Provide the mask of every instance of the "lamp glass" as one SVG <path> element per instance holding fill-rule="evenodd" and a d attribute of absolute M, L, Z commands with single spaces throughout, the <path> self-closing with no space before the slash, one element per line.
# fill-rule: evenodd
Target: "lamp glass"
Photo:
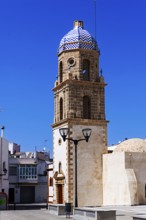
<path fill-rule="evenodd" d="M 62 128 L 60 129 L 59 130 L 60 134 L 62 137 L 64 141 L 65 141 L 68 134 L 69 130 L 68 128 Z"/>
<path fill-rule="evenodd" d="M 91 135 L 92 130 L 89 128 L 84 128 L 86 129 L 82 129 L 83 136 L 85 137 L 86 141 L 88 141 Z"/>
<path fill-rule="evenodd" d="M 7 173 L 7 169 L 6 168 L 3 170 L 5 175 Z"/>

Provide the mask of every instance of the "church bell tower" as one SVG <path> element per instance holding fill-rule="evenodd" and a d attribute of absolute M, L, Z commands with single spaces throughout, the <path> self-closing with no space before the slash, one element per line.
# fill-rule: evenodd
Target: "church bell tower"
<path fill-rule="evenodd" d="M 68 140 L 67 139 L 64 143 L 61 137 L 59 131 L 60 128 L 68 128 L 69 130 L 68 138 L 78 139 L 82 138 L 82 129 L 87 128 L 92 129 L 92 133 L 88 143 L 84 141 L 79 142 L 77 150 L 78 159 L 77 164 L 77 171 L 78 205 L 81 206 L 97 206 L 102 205 L 102 154 L 107 152 L 106 146 L 107 146 L 107 122 L 105 118 L 105 96 L 104 89 L 106 85 L 103 77 L 99 70 L 99 60 L 100 52 L 96 41 L 89 32 L 84 29 L 83 21 L 75 21 L 73 29 L 70 31 L 61 39 L 58 52 L 58 77 L 53 90 L 54 94 L 54 122 L 52 126 L 53 130 L 53 154 L 54 190 L 53 203 L 61 203 L 70 202 L 74 204 L 75 185 L 74 181 L 75 173 L 74 164 L 75 158 L 74 147 L 74 143 Z"/>

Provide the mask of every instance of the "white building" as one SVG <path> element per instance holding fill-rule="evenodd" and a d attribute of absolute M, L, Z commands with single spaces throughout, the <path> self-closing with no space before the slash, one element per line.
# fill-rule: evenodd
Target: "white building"
<path fill-rule="evenodd" d="M 46 158 L 46 152 L 33 152 L 35 153 L 28 152 L 24 153 L 18 152 L 13 155 L 9 155 L 9 202 L 12 203 L 47 203 L 48 187 L 47 168 L 48 164 L 47 161 L 49 161 L 49 154 Z"/>
<path fill-rule="evenodd" d="M 8 202 L 11 203 L 47 203 L 48 195 L 48 181 L 47 172 L 48 164 L 50 160 L 50 156 L 49 152 L 41 151 L 43 152 L 20 152 L 20 145 L 13 143 L 7 141 L 4 137 L 4 127 L 1 128 L 0 147 L 0 192 L 4 191 L 8 196 Z"/>
<path fill-rule="evenodd" d="M 4 137 L 4 127 L 1 128 L 0 146 L 0 192 L 4 191 L 4 192 L 8 194 L 9 188 L 8 171 L 8 142 Z"/>
<path fill-rule="evenodd" d="M 48 174 L 48 203 L 53 203 L 53 162 L 50 162 L 48 165 L 48 170 L 47 168 Z"/>
<path fill-rule="evenodd" d="M 133 205 L 146 204 L 146 139 L 134 138 L 132 139 L 126 140 L 117 145 L 117 146 L 112 153 L 103 155 L 103 205 Z"/>

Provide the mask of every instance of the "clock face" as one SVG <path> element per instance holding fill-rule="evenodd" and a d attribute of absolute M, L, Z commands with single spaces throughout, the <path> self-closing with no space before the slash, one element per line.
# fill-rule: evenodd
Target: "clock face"
<path fill-rule="evenodd" d="M 69 67 L 71 67 L 75 65 L 75 58 L 74 57 L 70 57 L 67 61 Z"/>

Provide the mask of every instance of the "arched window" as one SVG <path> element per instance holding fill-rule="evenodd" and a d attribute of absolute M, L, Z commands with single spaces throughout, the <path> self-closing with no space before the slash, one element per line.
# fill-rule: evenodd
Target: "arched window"
<path fill-rule="evenodd" d="M 60 120 L 64 119 L 63 118 L 63 100 L 64 99 L 60 98 Z"/>
<path fill-rule="evenodd" d="M 61 173 L 62 169 L 62 164 L 63 163 L 59 162 L 59 173 Z"/>
<path fill-rule="evenodd" d="M 84 96 L 83 99 L 83 118 L 86 119 L 90 119 L 91 115 L 89 114 L 91 114 L 90 109 L 91 108 L 90 99 L 88 96 Z"/>
<path fill-rule="evenodd" d="M 63 80 L 63 66 L 62 62 L 60 62 L 59 69 L 60 82 L 60 84 Z"/>
<path fill-rule="evenodd" d="M 88 81 L 90 80 L 90 61 L 88 60 L 84 60 L 83 63 L 83 71 L 82 69 L 83 80 Z"/>
<path fill-rule="evenodd" d="M 50 179 L 49 183 L 50 181 L 49 185 L 52 186 L 53 186 L 53 177 L 50 177 Z"/>

